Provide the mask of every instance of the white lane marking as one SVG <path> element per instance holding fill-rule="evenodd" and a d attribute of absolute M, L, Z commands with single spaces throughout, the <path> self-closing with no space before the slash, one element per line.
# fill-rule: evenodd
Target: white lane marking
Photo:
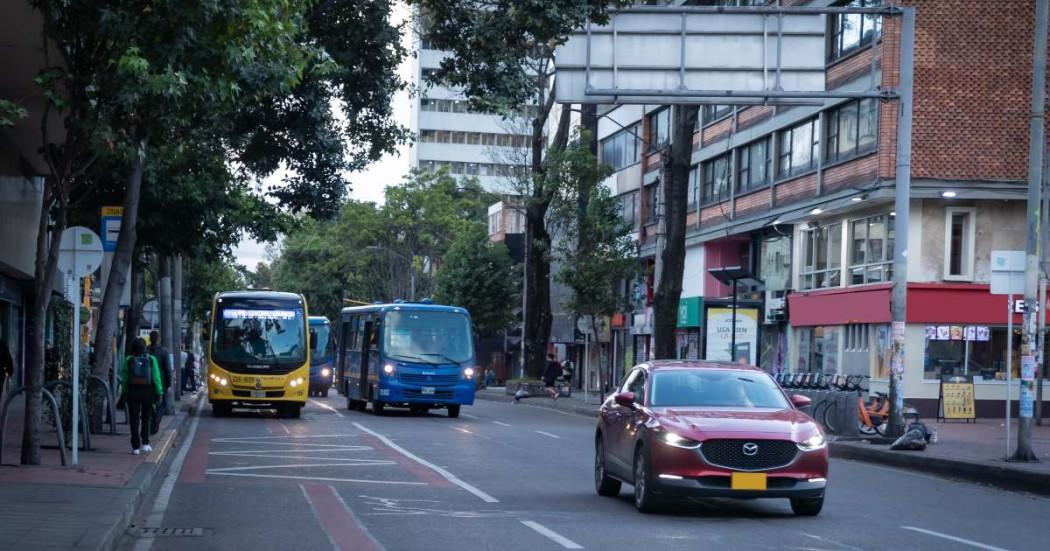
<path fill-rule="evenodd" d="M 532 404 L 522 404 L 530 407 L 548 411 L 564 415 L 578 418 L 583 416 L 576 413 L 561 410 L 549 407 Z M 595 410 L 597 413 L 597 405 Z"/>
<path fill-rule="evenodd" d="M 171 496 L 174 486 L 177 481 L 186 458 L 194 440 L 200 419 L 200 413 L 206 400 L 198 399 L 198 403 L 193 416 L 189 429 L 180 444 L 180 448 L 173 461 L 154 502 L 151 514 L 146 521 L 146 527 L 161 527 Z M 134 547 L 134 551 L 148 551 L 152 546 L 154 538 L 139 538 Z"/>
<path fill-rule="evenodd" d="M 375 437 L 385 444 L 406 457 L 436 472 L 450 482 L 460 487 L 484 501 L 488 503 L 498 503 L 499 500 L 477 488 L 463 481 L 445 469 L 429 462 L 415 455 L 396 444 L 388 438 L 379 433 L 365 427 L 359 423 L 353 422 L 354 426 L 360 430 Z"/>
<path fill-rule="evenodd" d="M 299 434 L 287 436 L 258 436 L 236 437 L 224 437 L 211 439 L 212 442 L 235 442 L 261 440 L 278 440 L 285 441 L 291 439 L 303 439 L 326 438 L 348 438 L 348 434 L 307 435 L 306 435 Z"/>
<path fill-rule="evenodd" d="M 535 432 L 542 435 L 550 437 L 556 439 L 560 439 L 560 437 L 556 435 L 546 432 L 537 430 L 533 432 Z"/>
<path fill-rule="evenodd" d="M 383 466 L 396 464 L 396 461 L 384 460 L 352 459 L 343 459 L 341 464 L 324 463 L 284 464 L 232 467 L 218 468 L 207 469 L 207 474 L 217 474 L 223 472 L 234 472 L 254 470 L 289 468 L 324 467 L 330 467 L 337 466 L 341 467 L 352 466 Z"/>
<path fill-rule="evenodd" d="M 310 402 L 322 408 L 332 411 L 336 416 L 341 418 L 345 416 L 339 411 L 337 409 L 316 400 L 311 399 Z"/>
<path fill-rule="evenodd" d="M 304 485 L 299 485 L 300 488 L 304 497 L 321 527 L 325 535 L 335 551 L 340 551 L 340 548 L 324 524 L 320 519 L 321 518 L 320 514 L 308 493 Z"/>
<path fill-rule="evenodd" d="M 492 421 L 492 423 L 502 426 L 507 427 L 511 427 L 511 425 L 509 424 L 498 421 Z"/>
<path fill-rule="evenodd" d="M 368 451 L 374 449 L 368 446 L 345 446 L 347 447 L 335 448 L 307 449 L 297 450 L 290 450 L 282 448 L 274 449 L 233 450 L 227 451 L 211 451 L 208 455 L 252 456 L 255 455 L 262 455 L 267 456 L 273 454 L 307 454 L 336 452 L 349 451 L 347 452 L 360 451 Z"/>
<path fill-rule="evenodd" d="M 383 480 L 352 479 L 346 478 L 324 477 L 299 476 L 289 475 L 290 476 L 247 473 L 221 472 L 211 473 L 215 476 L 249 477 L 258 478 L 304 480 L 335 482 L 361 483 L 387 485 L 409 485 L 416 486 L 427 485 L 423 482 L 391 481 Z"/>
<path fill-rule="evenodd" d="M 456 430 L 467 434 L 474 434 L 473 432 L 467 429 L 459 427 L 452 427 Z"/>
<path fill-rule="evenodd" d="M 461 413 L 460 416 L 465 418 L 474 420 L 478 420 L 479 418 L 473 415 L 468 414 L 464 413 Z"/>
<path fill-rule="evenodd" d="M 285 434 L 286 434 L 290 435 L 291 433 L 289 429 L 284 424 L 284 423 L 279 421 L 278 423 L 280 427 L 284 430 Z"/>
<path fill-rule="evenodd" d="M 912 526 L 901 526 L 901 529 L 913 531 L 945 539 L 974 547 L 991 551 L 1006 551 L 1006 549 L 989 545 L 939 532 L 934 531 Z"/>
<path fill-rule="evenodd" d="M 580 545 L 534 521 L 523 521 L 521 523 L 562 546 L 563 548 L 570 549 L 584 549 Z"/>

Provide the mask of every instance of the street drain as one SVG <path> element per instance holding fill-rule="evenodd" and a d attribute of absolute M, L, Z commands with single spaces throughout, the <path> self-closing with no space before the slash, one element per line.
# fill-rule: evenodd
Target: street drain
<path fill-rule="evenodd" d="M 138 529 L 138 537 L 201 537 L 205 535 L 203 528 L 169 528 L 143 527 Z"/>

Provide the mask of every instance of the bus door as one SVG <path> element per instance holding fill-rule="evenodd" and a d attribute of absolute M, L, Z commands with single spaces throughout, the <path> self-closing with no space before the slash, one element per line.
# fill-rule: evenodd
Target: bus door
<path fill-rule="evenodd" d="M 362 325 L 361 339 L 360 364 L 360 377 L 359 381 L 360 395 L 364 400 L 372 400 L 376 398 L 372 394 L 373 387 L 369 384 L 370 374 L 370 365 L 374 350 L 372 345 L 373 337 L 374 325 L 372 321 L 366 319 Z"/>

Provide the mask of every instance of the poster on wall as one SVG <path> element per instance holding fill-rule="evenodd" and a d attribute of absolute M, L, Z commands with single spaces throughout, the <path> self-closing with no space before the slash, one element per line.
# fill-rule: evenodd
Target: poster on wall
<path fill-rule="evenodd" d="M 707 308 L 707 329 L 705 355 L 706 359 L 718 361 L 733 361 L 740 358 L 746 358 L 750 365 L 757 365 L 758 335 L 758 310 L 754 308 L 738 308 L 736 312 L 736 354 L 731 353 L 733 316 L 731 308 Z"/>

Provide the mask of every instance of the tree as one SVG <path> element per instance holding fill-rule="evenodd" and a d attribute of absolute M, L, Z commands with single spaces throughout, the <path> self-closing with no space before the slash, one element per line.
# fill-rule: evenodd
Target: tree
<path fill-rule="evenodd" d="M 536 377 L 543 371 L 552 319 L 550 297 L 551 236 L 546 225 L 552 200 L 557 195 L 558 181 L 546 175 L 545 153 L 564 149 L 568 141 L 570 111 L 563 108 L 548 143 L 547 129 L 556 99 L 552 91 L 554 49 L 575 29 L 590 21 L 601 23 L 607 22 L 609 9 L 630 2 L 593 0 L 559 1 L 541 0 L 411 0 L 422 12 L 427 39 L 438 49 L 450 51 L 451 55 L 443 60 L 433 79 L 462 89 L 472 108 L 526 119 L 531 134 L 528 176 L 512 183 L 516 190 L 524 199 L 526 264 L 525 288 L 527 305 L 524 326 L 526 370 Z"/>
<path fill-rule="evenodd" d="M 248 281 L 248 285 L 254 288 L 269 289 L 274 289 L 273 274 L 271 266 L 264 262 L 258 262 L 254 271 L 246 271 Z"/>
<path fill-rule="evenodd" d="M 437 289 L 436 298 L 438 302 L 466 308 L 470 313 L 477 333 L 482 336 L 494 335 L 507 328 L 514 318 L 512 308 L 515 302 L 514 298 L 517 272 L 514 268 L 505 245 L 491 242 L 488 238 L 484 224 L 475 223 L 460 234 L 450 248 L 437 275 Z"/>
<path fill-rule="evenodd" d="M 212 303 L 216 293 L 244 288 L 245 282 L 242 273 L 234 266 L 232 258 L 188 258 L 186 264 L 184 301 L 187 309 L 188 320 L 208 323 L 210 319 Z"/>

